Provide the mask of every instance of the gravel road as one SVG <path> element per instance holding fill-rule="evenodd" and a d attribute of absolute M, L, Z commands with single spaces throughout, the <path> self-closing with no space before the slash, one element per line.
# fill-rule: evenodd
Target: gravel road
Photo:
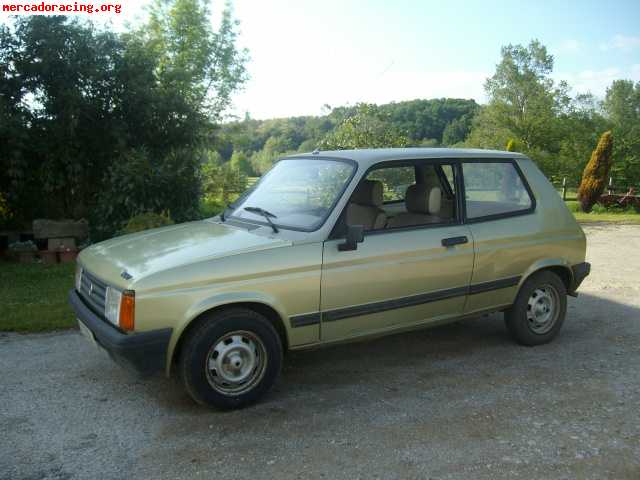
<path fill-rule="evenodd" d="M 568 317 L 560 336 L 551 344 L 534 348 L 517 346 L 507 337 L 500 314 L 452 325 L 358 344 L 289 355 L 277 387 L 259 404 L 246 410 L 222 413 L 195 406 L 176 381 L 160 378 L 137 380 L 111 362 L 105 354 L 96 351 L 76 332 L 34 335 L 1 335 L 0 349 L 0 479 L 81 479 L 302 478 L 469 479 L 523 478 L 640 479 L 640 226 L 600 226 L 585 227 L 589 239 L 588 258 L 594 270 L 581 289 L 580 297 L 569 301 Z"/>

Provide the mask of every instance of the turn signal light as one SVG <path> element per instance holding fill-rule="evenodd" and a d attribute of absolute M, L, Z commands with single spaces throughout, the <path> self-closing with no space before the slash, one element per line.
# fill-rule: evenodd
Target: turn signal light
<path fill-rule="evenodd" d="M 119 322 L 120 328 L 126 331 L 133 331 L 135 327 L 135 291 L 131 290 L 125 290 L 122 294 L 120 309 L 120 317 Z"/>

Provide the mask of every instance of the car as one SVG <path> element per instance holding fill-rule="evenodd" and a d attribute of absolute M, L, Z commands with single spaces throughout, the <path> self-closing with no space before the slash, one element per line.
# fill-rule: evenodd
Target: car
<path fill-rule="evenodd" d="M 494 312 L 503 312 L 508 333 L 520 344 L 530 346 L 545 344 L 557 336 L 567 313 L 567 295 L 574 295 L 591 268 L 585 261 L 586 237 L 552 185 L 530 159 L 520 153 L 465 149 L 408 148 L 313 152 L 281 158 L 255 185 L 217 217 L 117 237 L 85 248 L 78 257 L 75 286 L 69 296 L 82 333 L 119 363 L 145 375 L 160 371 L 181 376 L 187 391 L 197 403 L 224 409 L 243 407 L 259 399 L 276 381 L 286 352 L 320 347 L 432 326 Z"/>

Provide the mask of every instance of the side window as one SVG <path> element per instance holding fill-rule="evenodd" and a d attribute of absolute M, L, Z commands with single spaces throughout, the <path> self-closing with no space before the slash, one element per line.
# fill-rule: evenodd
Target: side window
<path fill-rule="evenodd" d="M 462 164 L 465 190 L 466 211 L 468 219 L 475 219 L 489 216 L 513 213 L 530 209 L 533 202 L 515 166 L 509 162 L 467 162 Z"/>
<path fill-rule="evenodd" d="M 400 167 L 393 167 L 377 169 L 368 174 L 367 179 L 381 182 L 383 186 L 383 198 L 384 202 L 395 202 L 404 201 L 406 191 L 409 186 L 415 183 L 415 168 L 412 166 L 404 166 Z"/>

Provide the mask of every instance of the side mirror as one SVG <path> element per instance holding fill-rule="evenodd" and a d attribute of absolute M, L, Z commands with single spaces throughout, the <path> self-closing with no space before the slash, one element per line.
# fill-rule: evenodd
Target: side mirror
<path fill-rule="evenodd" d="M 361 225 L 349 225 L 347 228 L 347 232 L 346 239 L 345 243 L 339 244 L 337 249 L 340 251 L 349 251 L 357 249 L 357 244 L 363 242 L 364 238 L 364 227 Z"/>

